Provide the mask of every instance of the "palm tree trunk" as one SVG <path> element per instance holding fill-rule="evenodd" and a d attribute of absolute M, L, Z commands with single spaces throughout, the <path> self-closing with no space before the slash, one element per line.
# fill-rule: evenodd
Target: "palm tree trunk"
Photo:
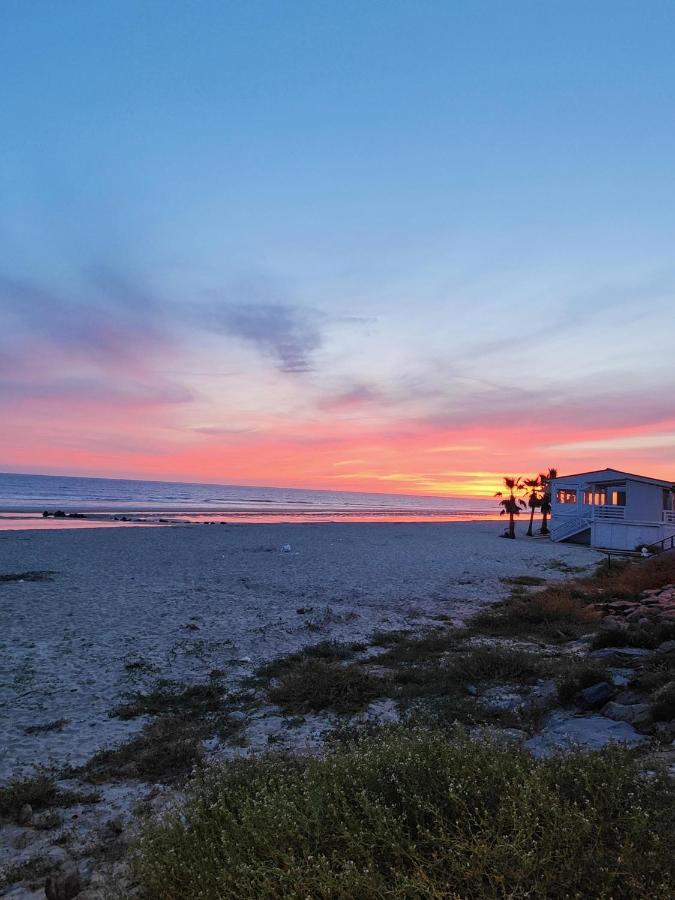
<path fill-rule="evenodd" d="M 547 523 L 548 517 L 548 513 L 543 511 L 542 516 L 542 522 L 540 530 L 540 534 L 544 535 L 549 534 L 549 531 Z"/>
<path fill-rule="evenodd" d="M 509 518 L 509 538 L 515 539 L 515 522 L 513 513 L 510 513 Z"/>
<path fill-rule="evenodd" d="M 533 521 L 535 509 L 532 505 L 528 529 L 526 533 L 528 537 L 529 536 L 533 536 Z"/>

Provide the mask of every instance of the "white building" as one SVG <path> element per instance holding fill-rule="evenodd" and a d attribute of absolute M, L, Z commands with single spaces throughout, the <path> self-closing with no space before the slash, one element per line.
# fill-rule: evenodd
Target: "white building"
<path fill-rule="evenodd" d="M 589 544 L 594 547 L 618 550 L 634 550 L 675 536 L 675 483 L 608 469 L 555 478 L 551 486 L 551 514 L 550 533 L 552 540 Z"/>

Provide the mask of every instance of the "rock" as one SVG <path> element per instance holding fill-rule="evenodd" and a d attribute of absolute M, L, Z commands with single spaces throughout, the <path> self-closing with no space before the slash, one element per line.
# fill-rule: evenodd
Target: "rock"
<path fill-rule="evenodd" d="M 622 687 L 626 685 L 631 681 L 635 674 L 632 668 L 609 667 L 607 671 L 610 673 L 612 682 L 616 687 Z"/>
<path fill-rule="evenodd" d="M 603 618 L 601 623 L 601 627 L 611 629 L 625 629 L 626 625 L 624 620 L 615 615 L 608 615 Z"/>
<path fill-rule="evenodd" d="M 30 844 L 31 840 L 31 836 L 29 832 L 25 831 L 17 836 L 13 841 L 13 845 L 16 850 L 23 850 Z"/>
<path fill-rule="evenodd" d="M 17 816 L 17 823 L 21 826 L 25 826 L 29 825 L 32 819 L 33 812 L 32 808 L 30 804 L 24 804 L 21 808 Z"/>
<path fill-rule="evenodd" d="M 69 859 L 67 851 L 62 847 L 57 845 L 53 845 L 46 850 L 45 857 L 52 866 L 63 866 Z"/>
<path fill-rule="evenodd" d="M 620 655 L 637 658 L 642 658 L 650 655 L 650 651 L 644 648 L 630 647 L 608 647 L 592 651 L 589 655 L 590 658 L 605 658 Z"/>
<path fill-rule="evenodd" d="M 654 734 L 657 739 L 664 742 L 673 742 L 675 745 L 675 720 L 668 722 L 657 722 L 654 726 Z"/>
<path fill-rule="evenodd" d="M 481 704 L 488 709 L 493 710 L 512 710 L 517 709 L 523 706 L 525 699 L 524 695 L 520 692 L 509 688 L 505 686 L 498 686 L 488 689 L 483 692 L 480 698 Z"/>
<path fill-rule="evenodd" d="M 616 721 L 600 715 L 579 716 L 563 711 L 555 711 L 545 718 L 542 730 L 526 742 L 526 746 L 534 756 L 545 757 L 561 750 L 568 750 L 578 746 L 590 749 L 599 749 L 610 743 L 617 742 L 633 747 L 643 744 L 647 741 L 646 737 L 639 734 L 628 722 Z"/>
<path fill-rule="evenodd" d="M 31 822 L 32 827 L 43 830 L 49 830 L 59 827 L 62 823 L 62 818 L 54 811 L 47 810 L 47 811 L 33 815 Z"/>
<path fill-rule="evenodd" d="M 675 652 L 675 640 L 668 640 L 661 643 L 656 649 L 656 651 L 662 653 L 666 653 Z"/>
<path fill-rule="evenodd" d="M 528 699 L 527 705 L 531 708 L 540 709 L 545 708 L 557 700 L 558 690 L 558 685 L 556 679 L 550 679 L 538 683 L 533 689 Z"/>
<path fill-rule="evenodd" d="M 646 703 L 623 704 L 611 701 L 602 710 L 602 714 L 614 720 L 623 721 L 636 726 L 645 725 L 651 723 L 651 716 L 650 705 Z"/>
<path fill-rule="evenodd" d="M 68 872 L 56 875 L 49 876 L 46 881 L 45 886 L 45 895 L 48 900 L 70 900 L 80 894 L 82 887 L 80 876 L 78 870 L 72 870 Z"/>
<path fill-rule="evenodd" d="M 620 704 L 627 705 L 642 703 L 648 702 L 645 693 L 629 688 L 619 692 L 613 699 L 615 701 Z"/>
<path fill-rule="evenodd" d="M 614 696 L 615 691 L 612 685 L 608 682 L 600 682 L 582 690 L 580 693 L 582 704 L 585 708 L 590 709 L 598 708 L 603 705 Z"/>

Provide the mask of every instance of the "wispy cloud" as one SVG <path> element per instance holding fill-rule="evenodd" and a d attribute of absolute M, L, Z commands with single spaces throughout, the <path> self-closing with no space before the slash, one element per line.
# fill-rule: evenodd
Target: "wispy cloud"
<path fill-rule="evenodd" d="M 322 335 L 321 326 L 326 318 L 316 310 L 296 305 L 281 303 L 243 303 L 222 303 L 211 309 L 208 319 L 216 330 L 243 340 L 257 347 L 276 362 L 281 371 L 289 373 L 302 373 L 313 369 L 313 355 L 322 346 Z"/>

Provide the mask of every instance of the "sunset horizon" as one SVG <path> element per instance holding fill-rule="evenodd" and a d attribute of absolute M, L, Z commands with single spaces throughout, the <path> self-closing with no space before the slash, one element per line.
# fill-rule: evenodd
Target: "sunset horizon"
<path fill-rule="evenodd" d="M 241 900 L 419 898 L 675 898 L 675 63 L 674 0 L 470 0 L 0 0 L 0 711 L 0 894 L 14 900 Z"/>

